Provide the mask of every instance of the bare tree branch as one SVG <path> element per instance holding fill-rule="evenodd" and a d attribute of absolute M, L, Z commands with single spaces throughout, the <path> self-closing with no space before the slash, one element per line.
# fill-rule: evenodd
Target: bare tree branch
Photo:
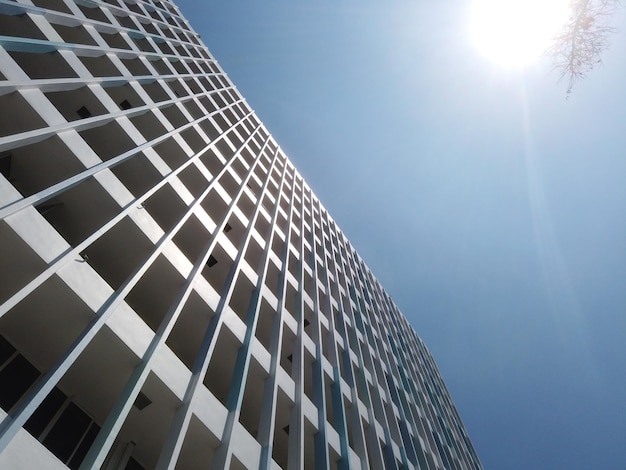
<path fill-rule="evenodd" d="M 601 55 L 609 46 L 609 36 L 617 30 L 611 25 L 610 21 L 622 0 L 571 0 L 571 16 L 561 32 L 556 37 L 554 43 L 547 53 L 553 60 L 554 67 L 560 74 L 560 80 L 564 79 L 568 81 L 567 95 L 570 94 L 574 85 L 577 81 L 586 77 L 589 72 L 602 62 Z"/>

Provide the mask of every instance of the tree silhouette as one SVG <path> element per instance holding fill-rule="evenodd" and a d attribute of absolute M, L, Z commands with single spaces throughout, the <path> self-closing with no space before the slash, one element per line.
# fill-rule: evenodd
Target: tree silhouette
<path fill-rule="evenodd" d="M 556 36 L 555 41 L 547 52 L 553 61 L 554 67 L 560 74 L 560 80 L 568 80 L 567 94 L 570 94 L 574 85 L 577 81 L 586 77 L 591 70 L 602 62 L 601 55 L 610 45 L 609 36 L 617 30 L 610 22 L 616 10 L 620 6 L 621 0 L 571 0 L 571 15 L 561 32 Z"/>

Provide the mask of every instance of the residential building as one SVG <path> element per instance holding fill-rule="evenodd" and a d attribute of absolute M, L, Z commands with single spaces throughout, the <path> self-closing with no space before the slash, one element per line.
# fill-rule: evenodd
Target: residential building
<path fill-rule="evenodd" d="M 480 463 L 433 360 L 426 347 L 272 137 L 172 2 L 155 0 L 0 0 L 0 468 L 22 469 L 103 468 L 109 469 L 200 468 L 481 469 Z"/>

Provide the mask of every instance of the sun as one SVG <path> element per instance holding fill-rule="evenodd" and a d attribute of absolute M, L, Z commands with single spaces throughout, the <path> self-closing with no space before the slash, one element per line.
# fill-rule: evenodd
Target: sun
<path fill-rule="evenodd" d="M 570 0 L 475 0 L 471 12 L 470 32 L 473 43 L 485 57 L 501 65 L 509 67 L 521 67 L 536 61 L 551 44 L 552 40 L 568 19 L 570 14 Z"/>

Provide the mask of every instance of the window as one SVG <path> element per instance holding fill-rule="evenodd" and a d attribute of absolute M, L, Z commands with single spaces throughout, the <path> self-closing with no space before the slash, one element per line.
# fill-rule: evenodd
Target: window
<path fill-rule="evenodd" d="M 70 469 L 77 469 L 81 463 L 99 431 L 100 427 L 76 404 L 69 400 L 65 394 L 58 388 L 54 388 L 28 420 L 24 426 L 27 431 L 36 438 L 58 458 L 66 464 Z M 4 338 L 0 336 L 0 398 L 0 405 L 7 412 L 17 403 L 40 376 L 40 372 Z"/>

